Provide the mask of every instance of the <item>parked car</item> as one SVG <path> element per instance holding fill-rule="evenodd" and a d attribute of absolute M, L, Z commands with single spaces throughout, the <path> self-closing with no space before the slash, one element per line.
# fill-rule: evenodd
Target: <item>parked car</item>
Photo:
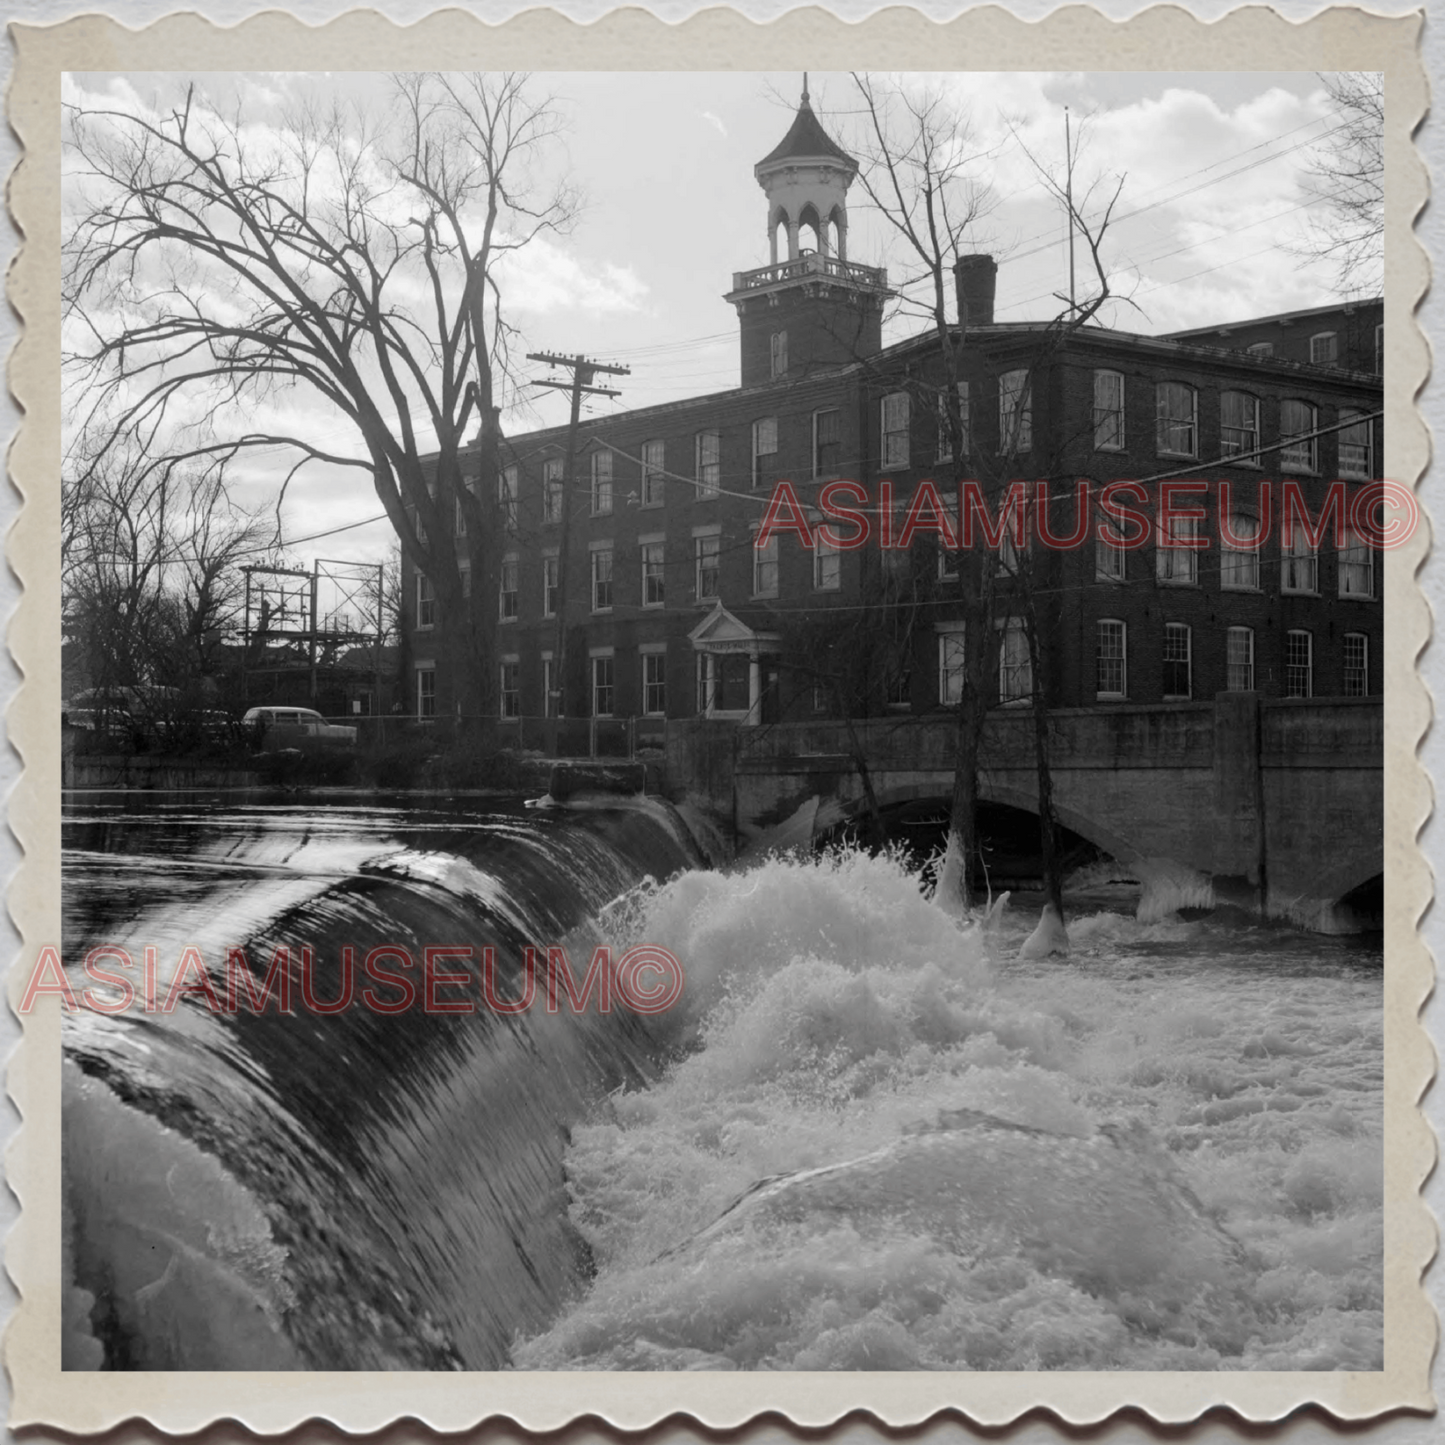
<path fill-rule="evenodd" d="M 131 685 L 85 689 L 74 694 L 64 708 L 64 718 L 71 726 L 136 741 L 159 738 L 166 734 L 179 693 L 177 688 L 156 684 Z"/>
<path fill-rule="evenodd" d="M 308 708 L 276 706 L 263 706 L 250 708 L 243 717 L 243 728 L 253 730 L 262 751 L 278 751 L 282 749 L 340 745 L 347 746 L 356 744 L 357 731 L 356 727 L 329 723 L 320 713 Z"/>

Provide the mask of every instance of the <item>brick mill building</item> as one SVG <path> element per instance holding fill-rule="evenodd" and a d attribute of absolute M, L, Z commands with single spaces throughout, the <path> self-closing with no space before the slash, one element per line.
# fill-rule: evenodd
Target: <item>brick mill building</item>
<path fill-rule="evenodd" d="M 967 455 L 952 459 L 941 415 L 945 370 L 935 334 L 882 345 L 886 272 L 849 259 L 846 195 L 858 167 L 824 131 L 805 94 L 789 133 L 755 169 L 766 198 L 770 264 L 734 276 L 726 296 L 739 315 L 741 378 L 737 388 L 582 423 L 573 486 L 564 490 L 566 427 L 515 435 L 506 442 L 500 500 L 509 538 L 501 570 L 497 653 L 502 715 L 533 741 L 561 691 L 563 716 L 656 734 L 667 720 L 705 715 L 750 724 L 789 719 L 929 713 L 952 705 L 962 684 L 963 625 L 957 561 L 927 533 L 907 550 L 806 548 L 790 533 L 757 550 L 753 541 L 776 483 L 789 481 L 810 520 L 828 481 L 855 481 L 875 504 L 886 482 L 900 520 L 926 481 L 953 505 L 961 476 L 1049 482 L 1053 533 L 1073 531 L 1077 480 L 1090 482 L 1089 537 L 1060 551 L 1029 542 L 1042 662 L 1041 692 L 1052 707 L 1199 700 L 1230 689 L 1276 696 L 1368 696 L 1381 692 L 1380 557 L 1354 535 L 1284 536 L 1278 522 L 1286 482 L 1317 520 L 1335 480 L 1351 495 L 1377 475 L 1382 450 L 1381 301 L 1361 302 L 1154 337 L 1088 325 L 1063 335 L 1055 323 L 993 321 L 995 265 L 987 256 L 963 256 L 956 270 L 958 312 L 968 318 L 958 388 Z M 994 704 L 1024 703 L 1034 690 L 1011 556 L 1004 555 L 991 676 Z M 426 578 L 404 563 L 412 711 L 429 716 L 436 696 L 435 607 Z M 1127 503 L 1150 520 L 1142 545 L 1128 549 L 1097 502 L 1102 486 L 1139 478 L 1147 500 Z M 818 657 L 841 647 L 871 650 L 866 685 L 832 688 Z M 1205 484 L 1178 504 L 1203 508 L 1205 520 L 1158 523 L 1161 480 Z M 558 608 L 566 609 L 566 677 L 554 674 Z M 559 558 L 562 507 L 571 507 L 566 569 Z M 1219 542 L 1226 482 L 1234 547 Z M 1199 527 L 1209 547 L 1174 546 Z"/>

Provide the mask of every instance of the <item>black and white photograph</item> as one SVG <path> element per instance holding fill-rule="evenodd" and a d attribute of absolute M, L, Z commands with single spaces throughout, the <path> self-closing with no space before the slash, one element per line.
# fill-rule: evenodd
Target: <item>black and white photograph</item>
<path fill-rule="evenodd" d="M 71 71 L 61 84 L 60 935 L 30 958 L 18 1008 L 62 1011 L 61 1328 L 64 1371 L 1375 1372 L 1385 1369 L 1385 573 L 1421 521 L 1411 491 L 1385 476 L 1385 84 L 1380 71 Z"/>

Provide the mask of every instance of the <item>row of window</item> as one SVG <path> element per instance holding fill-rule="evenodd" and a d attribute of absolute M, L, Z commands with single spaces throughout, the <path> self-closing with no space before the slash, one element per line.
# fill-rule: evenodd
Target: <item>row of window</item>
<path fill-rule="evenodd" d="M 1160 457 L 1191 460 L 1200 458 L 1199 389 L 1182 382 L 1155 382 L 1155 450 Z M 1217 456 L 1236 465 L 1260 467 L 1264 448 L 1260 398 L 1246 391 L 1222 391 Z M 1284 472 L 1313 475 L 1320 471 L 1319 407 L 1301 398 L 1279 401 L 1278 440 L 1270 444 Z M 1000 375 L 998 391 L 1000 455 L 1023 455 L 1033 450 L 1030 372 L 1020 369 Z M 1127 449 L 1124 374 L 1099 368 L 1094 373 L 1093 444 L 1096 451 L 1115 452 Z M 880 398 L 880 460 L 883 471 L 907 470 L 912 464 L 912 396 L 903 390 Z M 1338 436 L 1338 476 L 1366 481 L 1374 477 L 1372 427 L 1361 411 L 1342 408 Z M 841 409 L 832 406 L 811 413 L 811 470 L 814 479 L 836 475 L 843 467 Z M 714 427 L 694 434 L 691 478 L 699 501 L 721 495 L 721 432 Z M 599 446 L 584 459 L 592 516 L 611 516 L 615 506 L 614 450 Z M 647 508 L 663 506 L 667 477 L 665 440 L 657 437 L 640 446 L 638 505 Z M 751 422 L 751 486 L 756 489 L 772 481 L 779 449 L 777 416 L 767 416 Z M 560 523 L 564 490 L 564 459 L 553 457 L 543 460 L 543 524 Z M 516 530 L 521 470 L 514 464 L 503 469 L 498 483 L 505 524 Z M 957 383 L 959 444 L 965 457 L 974 451 L 969 381 Z M 946 402 L 939 398 L 936 461 L 952 460 L 954 445 Z M 465 534 L 465 517 L 458 501 L 455 531 Z"/>
<path fill-rule="evenodd" d="M 706 602 L 719 599 L 722 543 L 720 528 L 699 531 L 693 538 L 693 600 Z M 662 608 L 667 602 L 666 544 L 659 538 L 639 542 L 641 605 L 645 608 Z M 615 603 L 616 555 L 609 543 L 591 543 L 589 559 L 591 609 L 595 612 L 609 611 Z M 760 597 L 778 596 L 778 537 L 773 537 L 764 549 L 751 548 L 753 595 Z M 501 562 L 499 616 L 503 622 L 516 620 L 520 613 L 520 559 L 510 554 Z M 837 550 L 820 543 L 814 553 L 813 586 L 819 591 L 837 591 L 841 585 L 841 556 Z M 542 556 L 543 616 L 556 616 L 558 597 L 558 556 L 551 554 Z M 421 605 L 423 590 L 429 595 L 430 588 L 419 575 L 419 618 L 423 615 Z"/>
<path fill-rule="evenodd" d="M 1096 625 L 1096 696 L 1102 700 L 1123 700 L 1129 696 L 1128 653 L 1128 625 L 1120 619 L 1100 619 Z M 1010 620 L 1000 629 L 998 695 L 1002 705 L 1028 702 L 1032 696 L 1032 667 L 1023 623 Z M 1185 623 L 1165 622 L 1161 655 L 1163 697 L 1166 702 L 1193 698 L 1193 629 Z M 1314 695 L 1315 650 L 1313 633 L 1299 628 L 1286 634 L 1284 696 L 1307 699 Z M 1254 629 L 1234 625 L 1225 630 L 1226 690 L 1253 691 L 1256 685 Z M 964 638 L 961 625 L 955 630 L 940 630 L 938 638 L 938 694 L 940 703 L 957 704 L 964 685 Z M 1351 631 L 1344 635 L 1341 653 L 1344 697 L 1368 696 L 1368 635 Z"/>
<path fill-rule="evenodd" d="M 1262 591 L 1258 518 L 1236 512 L 1222 536 L 1219 554 L 1219 582 L 1222 590 Z M 1156 547 L 1154 572 L 1159 583 L 1178 586 L 1199 586 L 1201 551 L 1188 545 L 1190 540 L 1203 536 L 1200 520 L 1173 518 L 1169 524 L 1168 538 L 1177 545 Z M 1282 540 L 1279 589 L 1286 594 L 1319 595 L 1319 552 L 1302 527 L 1292 527 Z M 1337 553 L 1337 595 L 1367 600 L 1375 597 L 1374 550 L 1353 529 L 1345 528 L 1343 545 Z M 1127 552 L 1122 543 L 1122 534 L 1113 520 L 1104 516 L 1096 541 L 1095 564 L 1097 579 L 1104 581 L 1126 581 Z"/>
<path fill-rule="evenodd" d="M 1262 591 L 1257 520 L 1241 513 L 1232 517 L 1228 533 L 1239 546 L 1231 546 L 1226 538 L 1220 549 L 1219 585 L 1223 591 Z M 1286 539 L 1280 562 L 1279 591 L 1287 595 L 1319 595 L 1320 558 L 1303 529 L 1295 529 Z M 1344 547 L 1337 554 L 1336 583 L 1339 597 L 1367 600 L 1375 598 L 1374 551 L 1362 538 L 1347 528 Z M 720 596 L 721 529 L 701 529 L 693 538 L 693 601 L 713 601 Z M 660 609 L 667 603 L 665 544 L 660 537 L 639 541 L 641 606 Z M 1201 552 L 1183 545 L 1155 549 L 1155 575 L 1159 584 L 1194 587 L 1200 584 Z M 605 613 L 615 605 L 615 551 L 608 543 L 596 541 L 589 550 L 590 610 Z M 1112 520 L 1104 519 L 1105 534 L 1096 539 L 1095 574 L 1099 581 L 1125 582 L 1128 553 Z M 751 548 L 753 597 L 777 598 L 779 589 L 778 539 L 775 535 L 764 549 Z M 505 623 L 520 615 L 520 560 L 514 553 L 501 560 L 498 618 Z M 841 588 L 841 554 L 819 538 L 814 547 L 812 586 L 822 593 Z M 556 616 L 558 592 L 558 557 L 554 554 L 542 556 L 543 616 Z M 430 578 L 417 573 L 417 628 L 425 630 L 436 625 L 436 602 Z M 1169 535 L 1177 544 L 1199 535 L 1196 519 L 1174 519 Z M 937 566 L 940 580 L 956 577 L 952 555 L 940 550 Z M 1002 545 L 1002 565 L 1007 573 L 1017 565 L 1017 551 L 1007 536 Z M 885 564 L 901 567 L 909 558 L 905 551 L 884 552 Z M 469 570 L 462 569 L 463 595 L 469 594 Z"/>
<path fill-rule="evenodd" d="M 1155 450 L 1160 457 L 1190 459 L 1200 458 L 1199 392 L 1196 387 L 1180 381 L 1155 382 Z M 1220 427 L 1216 455 L 1244 466 L 1262 467 L 1261 399 L 1250 392 L 1227 390 L 1220 392 Z M 1316 475 L 1319 470 L 1319 407 L 1299 398 L 1285 398 L 1279 402 L 1278 442 L 1269 449 L 1278 451 L 1281 471 Z M 1094 371 L 1093 440 L 1096 451 L 1125 451 L 1125 375 L 1115 371 Z M 1360 410 L 1341 408 L 1338 437 L 1338 476 L 1367 481 L 1373 477 L 1372 426 Z"/>
<path fill-rule="evenodd" d="M 1336 331 L 1324 331 L 1311 336 L 1309 340 L 1309 354 L 1311 365 L 1334 365 L 1339 359 L 1339 337 Z M 1383 372 L 1383 324 L 1377 324 L 1374 328 L 1374 371 L 1378 374 Z M 1246 349 L 1249 354 L 1264 357 L 1274 356 L 1276 345 L 1268 340 L 1249 345 Z"/>
<path fill-rule="evenodd" d="M 640 709 L 643 715 L 661 716 L 666 714 L 667 700 L 665 647 L 657 646 L 640 651 Z M 599 648 L 589 656 L 589 681 L 592 717 L 613 717 L 618 703 L 614 652 Z M 519 657 L 507 656 L 500 662 L 500 715 L 504 720 L 521 718 L 521 666 Z M 540 657 L 542 692 L 547 717 L 555 714 L 554 700 L 553 655 L 545 651 Z"/>

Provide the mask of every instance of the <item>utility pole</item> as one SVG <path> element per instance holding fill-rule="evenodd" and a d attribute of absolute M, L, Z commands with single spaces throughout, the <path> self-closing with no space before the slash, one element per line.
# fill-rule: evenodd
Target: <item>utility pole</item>
<path fill-rule="evenodd" d="M 529 353 L 526 359 L 571 369 L 571 382 L 546 379 L 534 381 L 534 385 L 570 392 L 571 404 L 566 456 L 563 475 L 557 574 L 556 631 L 550 693 L 554 714 L 559 719 L 564 716 L 565 690 L 567 597 L 569 527 L 575 477 L 577 442 L 582 395 L 614 397 L 620 394 L 617 390 L 593 385 L 594 376 L 599 373 L 622 376 L 630 374 L 630 368 L 592 361 L 582 355 L 566 356 L 549 353 Z"/>
<path fill-rule="evenodd" d="M 1072 203 L 1072 187 L 1073 155 L 1071 141 L 1071 126 L 1069 109 L 1065 106 L 1066 135 L 1066 199 L 1068 227 L 1069 271 L 1069 304 L 1071 317 L 1076 310 L 1075 253 L 1075 240 L 1074 209 Z"/>

